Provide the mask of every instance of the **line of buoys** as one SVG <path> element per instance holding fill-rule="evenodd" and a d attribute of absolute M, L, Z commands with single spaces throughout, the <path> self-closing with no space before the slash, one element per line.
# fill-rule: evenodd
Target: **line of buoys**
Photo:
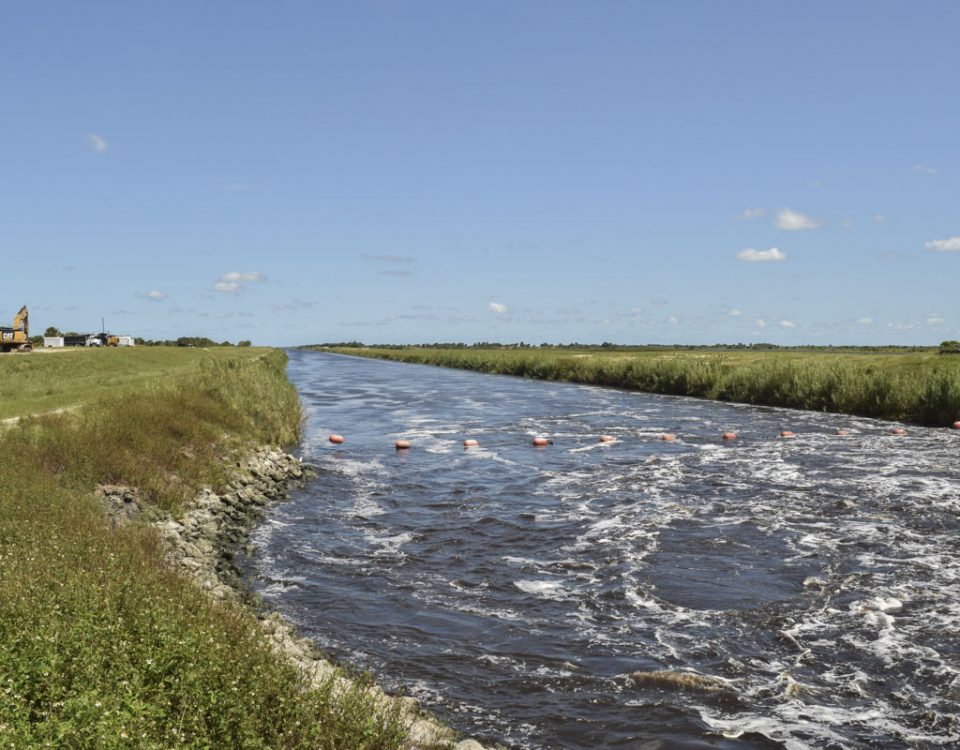
<path fill-rule="evenodd" d="M 532 445 L 536 447 L 545 447 L 553 444 L 553 440 L 539 436 L 532 439 Z M 411 448 L 411 441 L 399 439 L 395 443 L 396 450 L 407 450 Z M 338 434 L 329 434 L 329 442 L 335 445 L 340 445 L 345 442 L 345 438 Z M 908 433 L 906 429 L 901 427 L 890 428 L 888 434 L 896 436 L 906 436 Z M 613 443 L 618 441 L 614 435 L 603 434 L 599 436 L 599 443 Z M 722 440 L 727 441 L 737 440 L 737 434 L 732 431 L 722 432 Z M 671 442 L 677 440 L 677 435 L 670 433 L 663 433 L 660 437 L 660 441 Z M 479 447 L 479 442 L 475 439 L 466 439 L 462 442 L 464 448 Z M 796 433 L 790 430 L 782 430 L 778 437 L 787 439 L 796 437 Z M 845 428 L 835 428 L 835 436 L 850 436 L 850 431 Z M 960 431 L 960 420 L 953 423 L 952 428 Z"/>

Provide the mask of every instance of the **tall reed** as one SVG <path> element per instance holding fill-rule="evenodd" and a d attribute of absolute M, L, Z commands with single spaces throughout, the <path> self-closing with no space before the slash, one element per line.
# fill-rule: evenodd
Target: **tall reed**
<path fill-rule="evenodd" d="M 636 353 L 561 352 L 541 349 L 441 349 L 412 347 L 402 349 L 334 348 L 341 353 L 542 379 L 611 386 L 656 393 L 689 396 L 744 403 L 840 413 L 934 425 L 949 425 L 960 418 L 960 358 L 923 353 L 899 354 L 862 354 L 750 352 L 707 353 L 683 351 Z"/>

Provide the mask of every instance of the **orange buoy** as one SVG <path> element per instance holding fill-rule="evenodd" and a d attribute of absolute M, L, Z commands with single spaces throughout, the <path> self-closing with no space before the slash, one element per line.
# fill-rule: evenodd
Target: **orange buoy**
<path fill-rule="evenodd" d="M 792 438 L 796 437 L 795 433 L 793 431 L 785 430 L 780 432 L 780 437 L 783 438 Z"/>
<path fill-rule="evenodd" d="M 329 442 L 333 444 L 343 444 L 344 440 L 343 436 L 336 434 L 331 434 L 329 437 Z"/>
<path fill-rule="evenodd" d="M 902 428 L 894 428 L 890 430 L 890 435 L 903 436 L 907 435 L 906 429 Z"/>
<path fill-rule="evenodd" d="M 847 436 L 850 434 L 848 430 L 844 428 L 837 428 L 835 432 L 836 435 L 841 436 Z"/>
<path fill-rule="evenodd" d="M 661 440 L 664 441 L 673 441 L 677 438 L 674 434 L 666 433 L 661 436 Z"/>
<path fill-rule="evenodd" d="M 953 423 L 952 428 L 960 430 L 960 421 L 957 421 Z"/>
<path fill-rule="evenodd" d="M 535 437 L 532 441 L 532 445 L 538 447 L 543 447 L 548 446 L 551 442 L 547 438 L 541 437 Z"/>
<path fill-rule="evenodd" d="M 465 439 L 463 443 L 464 448 L 477 447 L 479 444 L 477 440 L 473 439 Z"/>
<path fill-rule="evenodd" d="M 396 440 L 395 446 L 397 450 L 405 450 L 411 448 L 411 443 L 406 440 Z"/>
<path fill-rule="evenodd" d="M 599 442 L 604 443 L 611 443 L 616 441 L 616 438 L 613 436 L 604 434 L 599 437 Z"/>
<path fill-rule="evenodd" d="M 736 433 L 732 432 L 723 432 L 722 439 L 726 441 L 735 440 L 737 437 Z"/>

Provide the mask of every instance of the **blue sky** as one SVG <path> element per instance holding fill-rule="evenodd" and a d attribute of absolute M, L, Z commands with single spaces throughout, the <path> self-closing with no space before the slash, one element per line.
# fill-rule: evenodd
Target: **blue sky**
<path fill-rule="evenodd" d="M 960 5 L 953 2 L 449 2 L 44 2 L 3 4 L 0 14 L 0 241 L 6 259 L 0 321 L 28 303 L 33 328 L 100 329 L 152 338 L 194 335 L 281 345 L 356 339 L 371 342 L 479 341 L 677 343 L 727 342 L 929 344 L 960 336 L 960 64 L 956 55 Z"/>

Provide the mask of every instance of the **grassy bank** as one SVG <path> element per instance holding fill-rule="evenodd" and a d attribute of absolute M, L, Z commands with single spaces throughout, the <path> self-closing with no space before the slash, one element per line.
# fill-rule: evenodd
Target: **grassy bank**
<path fill-rule="evenodd" d="M 272 656 L 251 613 L 234 604 L 213 604 L 197 587 L 174 573 L 164 562 L 158 534 L 144 524 L 112 525 L 92 493 L 98 483 L 134 485 L 155 512 L 178 512 L 203 484 L 217 488 L 225 479 L 225 459 L 256 443 L 285 444 L 297 438 L 301 414 L 295 391 L 284 378 L 285 355 L 264 350 L 209 353 L 168 349 L 13 357 L 0 363 L 0 368 L 14 368 L 23 393 L 19 413 L 33 412 L 45 388 L 56 388 L 64 402 L 82 394 L 83 407 L 71 413 L 27 418 L 0 433 L 0 692 L 0 744 L 5 748 L 399 748 L 403 732 L 393 718 L 376 711 L 361 688 L 343 693 L 333 686 L 307 689 L 296 670 Z M 43 402 L 51 409 L 65 404 L 55 400 Z"/>
<path fill-rule="evenodd" d="M 410 347 L 399 349 L 335 347 L 327 351 L 364 356 L 550 380 L 618 387 L 648 392 L 699 397 L 726 401 L 848 414 L 934 425 L 949 425 L 960 418 L 960 358 L 929 351 L 902 353 L 803 351 L 655 351 L 607 352 L 594 350 L 514 349 L 443 349 Z"/>
<path fill-rule="evenodd" d="M 270 350 L 260 348 L 222 348 L 198 349 L 183 347 L 73 348 L 39 350 L 28 356 L 15 355 L 0 358 L 0 419 L 78 406 L 98 399 L 106 395 L 141 394 L 170 381 L 194 374 L 211 363 L 255 359 Z"/>

